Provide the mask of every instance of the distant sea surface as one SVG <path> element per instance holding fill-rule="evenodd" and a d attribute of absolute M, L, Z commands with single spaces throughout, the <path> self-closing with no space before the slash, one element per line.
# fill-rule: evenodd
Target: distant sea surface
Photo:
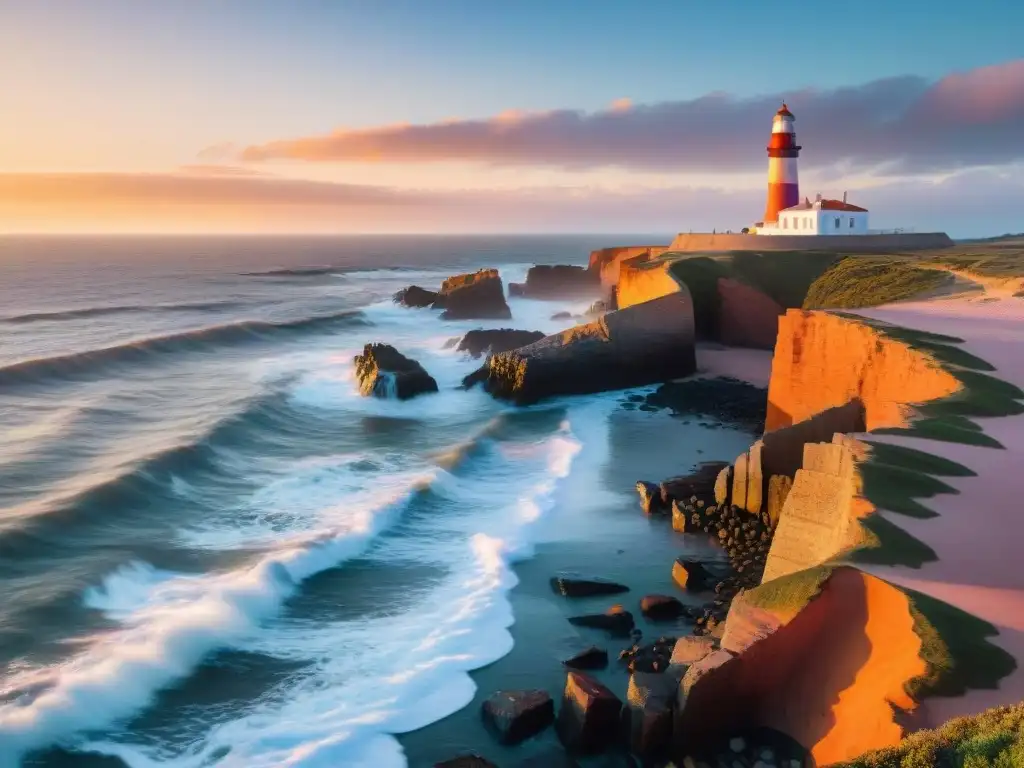
<path fill-rule="evenodd" d="M 470 673 L 511 651 L 513 563 L 529 557 L 536 543 L 560 535 L 547 524 L 560 488 L 581 465 L 582 434 L 600 427 L 617 406 L 619 395 L 594 396 L 518 410 L 456 385 L 478 365 L 445 343 L 477 327 L 507 327 L 554 332 L 564 326 L 552 313 L 585 309 L 578 304 L 510 299 L 513 321 L 442 322 L 434 311 L 397 307 L 390 296 L 409 283 L 435 289 L 447 275 L 495 265 L 507 283 L 522 280 L 530 263 L 584 263 L 590 249 L 638 237 L 545 238 L 2 238 L 0 251 L 0 766 L 108 766 L 114 757 L 134 767 L 403 766 L 411 762 L 393 735 L 415 730 L 463 708 L 476 693 Z M 386 341 L 422 363 L 440 384 L 440 393 L 403 402 L 361 397 L 354 387 L 352 357 L 369 341 Z"/>

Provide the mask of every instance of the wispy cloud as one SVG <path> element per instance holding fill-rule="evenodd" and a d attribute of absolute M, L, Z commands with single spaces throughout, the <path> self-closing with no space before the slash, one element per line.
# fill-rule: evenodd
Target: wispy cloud
<path fill-rule="evenodd" d="M 785 97 L 796 115 L 798 136 L 806 147 L 801 162 L 811 168 L 847 163 L 889 174 L 925 173 L 1010 162 L 1024 157 L 1024 58 L 929 81 L 917 76 L 900 76 L 833 90 L 809 89 L 742 99 L 715 92 L 693 100 L 642 105 L 621 98 L 605 110 L 589 113 L 568 109 L 528 113 L 512 111 L 479 120 L 450 120 L 438 123 L 389 125 L 273 141 L 245 148 L 239 155 L 244 161 L 289 160 L 316 162 L 405 162 L 469 161 L 490 164 L 543 166 L 573 169 L 616 167 L 638 170 L 745 171 L 763 168 L 766 156 L 764 148 L 771 115 Z"/>
<path fill-rule="evenodd" d="M 657 189 L 640 187 L 598 188 L 579 186 L 549 187 L 512 190 L 474 189 L 450 191 L 427 191 L 392 187 L 293 180 L 278 177 L 206 176 L 187 174 L 87 174 L 0 174 L 0 229 L 21 231 L 177 231 L 320 232 L 592 232 L 717 230 L 736 229 L 749 224 L 763 206 L 763 189 L 732 190 L 688 185 Z M 946 230 L 955 236 L 991 234 L 1019 228 L 1019 213 L 1024 207 L 1024 168 L 1017 166 L 1002 172 L 979 170 L 961 172 L 941 181 L 903 180 L 850 191 L 855 201 L 871 208 L 873 227 L 911 226 L 921 230 Z"/>

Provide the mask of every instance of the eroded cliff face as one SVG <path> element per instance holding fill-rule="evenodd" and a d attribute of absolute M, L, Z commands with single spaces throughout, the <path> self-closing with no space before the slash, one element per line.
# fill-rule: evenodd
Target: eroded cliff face
<path fill-rule="evenodd" d="M 625 261 L 636 258 L 643 260 L 657 257 L 668 250 L 668 246 L 648 246 L 639 246 L 612 247 L 592 251 L 589 258 L 588 270 L 599 274 L 602 286 L 607 289 L 614 287 L 619 279 L 620 266 Z"/>
<path fill-rule="evenodd" d="M 667 262 L 650 265 L 645 261 L 635 259 L 622 262 L 618 275 L 617 292 L 618 308 L 623 309 L 681 291 L 680 283 L 670 274 Z"/>
<path fill-rule="evenodd" d="M 884 334 L 862 322 L 821 311 L 790 310 L 780 318 L 768 395 L 767 432 L 802 421 L 823 410 L 858 399 L 863 403 L 867 430 L 906 425 L 911 405 L 944 397 L 958 391 L 961 386 L 958 380 L 939 366 L 930 356 Z"/>
<path fill-rule="evenodd" d="M 719 278 L 717 282 L 719 301 L 719 341 L 727 345 L 769 350 L 775 347 L 779 319 L 785 310 L 768 295 L 739 281 L 729 278 Z"/>
<path fill-rule="evenodd" d="M 916 704 L 905 691 L 906 683 L 926 671 L 907 596 L 897 588 L 856 568 L 841 566 L 826 574 L 817 595 L 794 612 L 782 601 L 765 608 L 758 605 L 758 589 L 736 598 L 731 609 L 721 650 L 703 662 L 707 668 L 684 684 L 676 728 L 678 752 L 720 737 L 739 724 L 768 726 L 787 733 L 810 750 L 818 766 L 849 759 L 868 750 L 896 744 L 904 733 L 898 721 L 902 712 L 915 710 Z"/>

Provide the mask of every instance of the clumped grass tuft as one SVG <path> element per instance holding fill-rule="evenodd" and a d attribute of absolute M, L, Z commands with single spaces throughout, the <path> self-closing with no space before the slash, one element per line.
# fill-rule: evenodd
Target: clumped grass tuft
<path fill-rule="evenodd" d="M 819 277 L 810 287 L 803 303 L 805 309 L 857 308 L 874 306 L 914 298 L 937 289 L 953 279 L 949 274 L 938 270 L 917 267 L 913 258 L 893 255 L 885 256 L 858 256 L 845 257 Z"/>
<path fill-rule="evenodd" d="M 821 565 L 792 573 L 764 583 L 745 592 L 744 597 L 751 604 L 773 613 L 786 622 L 800 612 L 820 591 L 824 583 L 832 573 L 833 567 L 826 565 Z"/>
<path fill-rule="evenodd" d="M 895 746 L 866 753 L 851 761 L 834 764 L 834 768 L 1024 768 L 1024 703 L 1012 706 L 989 709 L 977 715 L 950 720 L 938 729 L 921 731 L 912 734 Z"/>

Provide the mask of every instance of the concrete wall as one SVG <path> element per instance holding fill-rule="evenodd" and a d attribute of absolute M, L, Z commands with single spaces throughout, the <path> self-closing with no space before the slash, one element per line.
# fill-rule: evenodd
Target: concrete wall
<path fill-rule="evenodd" d="M 914 233 L 883 235 L 842 235 L 820 236 L 785 235 L 769 236 L 736 234 L 680 233 L 673 241 L 669 250 L 689 252 L 714 251 L 761 251 L 784 250 L 811 250 L 818 249 L 842 252 L 877 252 L 899 250 L 917 250 L 950 247 L 954 242 L 944 233 Z"/>

